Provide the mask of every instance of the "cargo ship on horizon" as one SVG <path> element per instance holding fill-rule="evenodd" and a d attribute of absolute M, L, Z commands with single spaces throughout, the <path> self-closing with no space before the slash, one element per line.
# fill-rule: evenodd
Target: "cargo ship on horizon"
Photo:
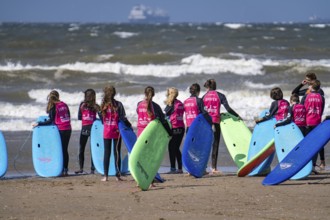
<path fill-rule="evenodd" d="M 128 19 L 130 23 L 143 24 L 152 24 L 165 23 L 169 23 L 170 18 L 167 12 L 163 10 L 158 8 L 156 9 L 143 5 L 138 5 L 133 7 L 129 14 Z"/>

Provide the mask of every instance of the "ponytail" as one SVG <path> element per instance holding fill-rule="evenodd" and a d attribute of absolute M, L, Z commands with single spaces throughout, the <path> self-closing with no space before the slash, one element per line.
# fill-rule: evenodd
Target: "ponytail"
<path fill-rule="evenodd" d="M 150 86 L 147 86 L 145 89 L 144 94 L 145 92 L 145 100 L 146 100 L 148 104 L 147 105 L 147 113 L 150 117 L 151 116 L 155 113 L 153 113 L 152 104 L 152 99 L 154 96 L 155 95 L 154 88 Z"/>

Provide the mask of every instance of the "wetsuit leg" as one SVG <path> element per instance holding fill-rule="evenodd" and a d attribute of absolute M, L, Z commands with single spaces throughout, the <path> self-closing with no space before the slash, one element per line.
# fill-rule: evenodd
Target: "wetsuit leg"
<path fill-rule="evenodd" d="M 88 136 L 84 135 L 81 134 L 80 136 L 80 140 L 79 157 L 78 155 L 79 159 L 79 162 L 80 170 L 83 170 L 84 164 L 84 159 L 85 147 L 88 140 Z"/>
<path fill-rule="evenodd" d="M 176 157 L 178 165 L 178 169 L 181 170 L 182 170 L 182 155 L 180 149 L 180 148 L 184 134 L 185 130 L 185 128 L 178 128 L 177 131 L 178 129 L 177 133 L 178 132 L 177 136 L 176 145 Z"/>
<path fill-rule="evenodd" d="M 116 177 L 120 177 L 121 175 L 121 171 L 120 173 L 121 169 L 121 139 L 120 137 L 118 141 L 118 139 L 114 139 L 114 155 L 116 170 Z"/>
<path fill-rule="evenodd" d="M 72 130 L 59 130 L 62 144 L 63 158 L 63 170 L 66 174 L 68 171 L 68 167 L 69 159 L 68 148 L 69 142 L 71 135 Z"/>
<path fill-rule="evenodd" d="M 104 139 L 104 159 L 103 163 L 104 169 L 104 176 L 107 177 L 108 177 L 109 167 L 111 152 L 112 139 Z"/>
<path fill-rule="evenodd" d="M 176 135 L 174 131 L 173 130 L 173 135 L 169 143 L 168 147 L 169 155 L 171 170 L 175 170 L 175 144 L 176 144 L 175 141 Z"/>
<path fill-rule="evenodd" d="M 212 146 L 212 169 L 217 169 L 218 152 L 219 148 L 220 136 L 220 131 L 221 133 L 220 127 L 218 123 L 213 123 L 213 124 L 215 127 L 215 131 L 213 132 L 214 138 Z"/>
<path fill-rule="evenodd" d="M 307 126 L 306 129 L 306 135 L 307 135 L 317 126 Z M 312 159 L 313 166 L 316 166 L 317 156 L 318 158 L 318 153 L 316 153 Z"/>

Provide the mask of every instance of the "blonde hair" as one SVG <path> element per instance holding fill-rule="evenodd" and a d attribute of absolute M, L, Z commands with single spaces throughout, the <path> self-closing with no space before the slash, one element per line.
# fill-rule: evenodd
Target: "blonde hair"
<path fill-rule="evenodd" d="M 167 99 L 165 100 L 165 104 L 171 106 L 174 104 L 174 100 L 177 98 L 178 94 L 178 89 L 173 87 L 167 89 L 167 95 L 166 93 Z"/>
<path fill-rule="evenodd" d="M 59 96 L 59 95 L 58 91 L 54 90 L 52 90 L 47 97 L 48 103 L 46 108 L 46 112 L 49 113 L 52 108 L 54 107 L 55 103 L 59 102 L 60 101 Z"/>
<path fill-rule="evenodd" d="M 115 87 L 111 86 L 112 85 L 108 85 L 103 89 L 103 93 L 104 92 L 101 106 L 102 116 L 105 116 L 108 106 L 110 106 L 110 108 L 112 111 L 116 111 L 117 110 L 117 106 L 114 105 L 114 98 L 116 94 L 116 90 Z"/>

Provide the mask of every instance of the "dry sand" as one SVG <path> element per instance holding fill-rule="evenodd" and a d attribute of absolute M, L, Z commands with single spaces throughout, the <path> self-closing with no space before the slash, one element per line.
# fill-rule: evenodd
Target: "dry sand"
<path fill-rule="evenodd" d="M 191 219 L 318 219 L 329 219 L 330 213 L 330 171 L 317 175 L 310 175 L 308 179 L 297 181 L 289 181 L 277 186 L 265 186 L 261 184 L 263 177 L 248 177 L 240 178 L 232 174 L 212 176 L 208 175 L 199 179 L 181 174 L 165 174 L 161 175 L 167 180 L 163 183 L 156 183 L 156 186 L 146 191 L 139 190 L 131 176 L 125 176 L 123 182 L 117 182 L 113 176 L 108 182 L 100 182 L 101 175 L 84 175 L 54 178 L 29 177 L 25 178 L 5 178 L 0 180 L 0 219 Z"/>

